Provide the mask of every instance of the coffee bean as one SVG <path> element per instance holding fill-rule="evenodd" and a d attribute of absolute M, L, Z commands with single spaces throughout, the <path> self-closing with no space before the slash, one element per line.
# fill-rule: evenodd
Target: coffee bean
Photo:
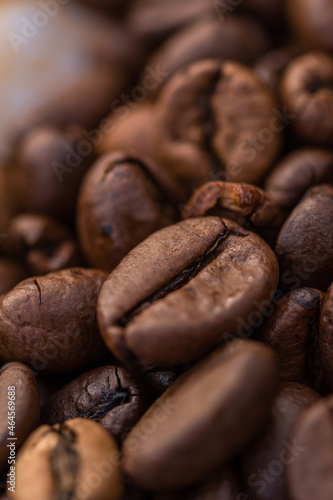
<path fill-rule="evenodd" d="M 131 428 L 139 419 L 145 408 L 145 404 L 142 390 L 130 374 L 121 367 L 111 366 L 105 366 L 96 368 L 83 374 L 67 384 L 54 394 L 43 409 L 42 416 L 42 422 L 51 425 L 64 422 L 69 419 L 79 417 L 88 418 L 100 423 L 118 442 L 122 441 Z"/>
<path fill-rule="evenodd" d="M 250 500 L 280 500 L 288 497 L 288 493 L 285 478 L 285 471 L 287 464 L 296 459 L 293 453 L 296 453 L 295 444 L 289 437 L 290 431 L 302 412 L 319 400 L 320 396 L 314 391 L 308 387 L 297 383 L 292 382 L 280 385 L 278 394 L 275 399 L 267 422 L 264 427 L 256 437 L 243 455 L 241 460 L 244 483 Z"/>
<path fill-rule="evenodd" d="M 99 424 L 86 419 L 73 419 L 61 425 L 49 426 L 45 425 L 40 427 L 32 433 L 17 457 L 15 494 L 7 490 L 8 499 L 29 500 L 33 498 L 44 500 L 52 498 L 63 500 L 70 498 L 84 498 L 88 500 L 119 500 L 122 495 L 122 480 L 119 465 L 120 458 L 116 444 L 112 438 Z"/>
<path fill-rule="evenodd" d="M 282 159 L 274 168 L 266 180 L 265 185 L 265 191 L 269 197 L 279 205 L 286 216 L 289 215 L 290 211 L 295 207 L 308 189 L 317 185 L 324 183 L 333 183 L 333 153 L 327 150 L 316 148 L 302 148 L 294 151 Z"/>
<path fill-rule="evenodd" d="M 105 347 L 99 334 L 96 319 L 96 301 L 100 288 L 106 277 L 102 271 L 77 268 L 52 273 L 36 278 L 30 278 L 20 283 L 6 295 L 2 297 L 0 308 L 0 354 L 4 361 L 18 360 L 26 363 L 35 370 L 51 373 L 64 372 L 86 367 L 90 364 L 99 360 L 105 355 Z"/>
<path fill-rule="evenodd" d="M 297 382 L 309 385 L 320 391 L 323 387 L 323 373 L 321 359 L 319 351 L 320 342 L 319 337 L 319 324 L 322 304 L 325 296 L 323 292 L 309 288 L 300 288 L 284 295 L 277 304 L 273 313 L 265 323 L 261 332 L 260 339 L 272 347 L 277 353 L 280 380 L 284 382 Z"/>
<path fill-rule="evenodd" d="M 281 80 L 281 98 L 283 102 L 292 116 L 291 125 L 299 137 L 311 144 L 324 144 L 328 145 L 332 144 L 333 122 L 332 114 L 333 112 L 333 60 L 329 55 L 319 52 L 311 52 L 301 56 L 292 61 L 288 66 Z"/>
<path fill-rule="evenodd" d="M 273 351 L 258 343 L 251 341 L 234 341 L 230 346 L 221 348 L 186 373 L 153 404 L 127 437 L 123 445 L 124 463 L 125 472 L 140 486 L 149 490 L 165 490 L 189 486 L 202 478 L 216 467 L 226 464 L 237 455 L 262 424 L 268 412 L 274 394 L 276 381 L 276 369 Z"/>
<path fill-rule="evenodd" d="M 197 359 L 218 345 L 229 339 L 245 320 L 249 331 L 252 326 L 253 317 L 260 322 L 264 303 L 272 298 L 277 284 L 278 270 L 274 254 L 262 239 L 232 222 L 214 217 L 196 219 L 189 219 L 156 232 L 135 248 L 110 275 L 101 290 L 98 301 L 98 320 L 102 335 L 109 349 L 120 359 L 129 364 L 138 363 L 147 366 L 165 366 L 185 363 Z"/>
<path fill-rule="evenodd" d="M 128 157 L 121 153 L 114 153 L 104 157 L 95 164 L 89 172 L 83 183 L 78 200 L 78 230 L 82 247 L 89 262 L 94 266 L 111 272 L 124 256 L 134 247 L 150 234 L 176 220 L 176 212 L 168 201 L 168 196 L 163 190 L 151 171 L 155 167 L 151 168 L 138 158 Z"/>
<path fill-rule="evenodd" d="M 280 265 L 281 279 L 283 285 L 309 286 L 325 291 L 333 280 L 333 185 L 321 185 L 308 190 L 300 202 L 291 213 L 282 228 L 278 237 L 275 250 Z"/>
<path fill-rule="evenodd" d="M 307 409 L 298 419 L 291 434 L 291 439 L 295 444 L 295 458 L 286 468 L 288 487 L 292 500 L 328 500 L 331 498 L 333 486 L 333 443 L 332 422 L 333 400 L 332 395 Z"/>
<path fill-rule="evenodd" d="M 78 247 L 71 232 L 67 227 L 51 217 L 36 214 L 24 213 L 13 218 L 9 227 L 9 232 L 4 244 L 7 252 L 10 252 L 18 258 L 24 260 L 32 275 L 40 275 L 70 267 L 78 267 L 82 262 Z"/>
<path fill-rule="evenodd" d="M 310 48 L 320 48 L 325 50 L 332 51 L 333 47 L 333 36 L 332 32 L 333 12 L 332 3 L 328 0 L 287 0 L 286 7 L 287 17 L 292 29 L 299 38 Z"/>
<path fill-rule="evenodd" d="M 194 193 L 186 205 L 183 210 L 183 218 L 189 218 L 207 215 L 215 215 L 221 217 L 225 217 L 233 220 L 245 228 L 260 234 L 266 241 L 273 242 L 276 238 L 282 223 L 282 215 L 278 205 L 270 199 L 270 196 L 255 186 L 247 184 L 227 183 L 218 181 L 214 181 L 203 185 Z"/>
<path fill-rule="evenodd" d="M 69 128 L 63 131 L 51 126 L 33 128 L 25 133 L 17 145 L 12 161 L 11 169 L 8 175 L 11 181 L 11 196 L 14 198 L 17 210 L 38 213 L 55 217 L 65 221 L 73 221 L 78 188 L 84 174 L 94 158 L 93 148 L 90 144 L 89 150 L 85 150 L 83 156 L 79 153 L 81 141 L 86 140 L 80 129 L 76 127 Z"/>
<path fill-rule="evenodd" d="M 11 464 L 16 464 L 11 460 L 15 458 L 16 452 L 25 440 L 38 424 L 40 409 L 39 396 L 35 377 L 30 369 L 24 364 L 17 362 L 13 362 L 5 365 L 0 369 L 0 399 L 1 403 L 0 408 L 0 471 L 7 470 Z M 14 442 L 15 451 L 11 454 L 8 445 Z"/>
<path fill-rule="evenodd" d="M 281 144 L 281 132 L 286 125 L 281 124 L 273 94 L 258 78 L 250 68 L 233 62 L 204 61 L 193 64 L 173 76 L 161 93 L 157 106 L 158 125 L 155 132 L 156 158 L 191 190 L 210 180 L 218 180 L 236 182 L 258 183 L 276 158 Z"/>

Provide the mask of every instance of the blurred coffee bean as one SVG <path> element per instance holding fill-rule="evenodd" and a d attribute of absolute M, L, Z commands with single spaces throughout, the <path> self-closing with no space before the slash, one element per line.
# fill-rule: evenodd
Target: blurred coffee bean
<path fill-rule="evenodd" d="M 311 386 L 320 391 L 323 387 L 323 371 L 321 358 L 319 350 L 320 343 L 319 336 L 319 325 L 321 309 L 325 294 L 317 290 L 309 288 L 300 288 L 286 294 L 277 304 L 273 313 L 265 323 L 261 332 L 260 339 L 271 346 L 277 354 L 280 381 L 287 382 L 297 382 Z"/>
<path fill-rule="evenodd" d="M 86 258 L 93 266 L 108 271 L 112 271 L 126 254 L 150 234 L 165 226 L 169 225 L 176 220 L 176 211 L 168 202 L 168 196 L 164 188 L 159 181 L 160 174 L 154 175 L 157 169 L 139 158 L 127 156 L 119 152 L 101 158 L 89 171 L 83 182 L 78 199 L 77 221 L 79 238 Z"/>
<path fill-rule="evenodd" d="M 99 290 L 107 275 L 103 271 L 77 268 L 53 272 L 37 278 L 30 278 L 22 282 L 1 298 L 0 311 L 0 358 L 5 361 L 18 360 L 24 362 L 29 365 L 35 370 L 47 373 L 60 373 L 86 367 L 97 360 L 101 360 L 106 351 L 104 344 L 99 334 L 96 318 L 96 304 Z"/>
<path fill-rule="evenodd" d="M 281 208 L 286 217 L 300 200 L 308 189 L 319 184 L 326 183 L 333 183 L 333 152 L 327 150 L 315 148 L 301 148 L 292 152 L 282 159 L 274 168 L 266 180 L 265 185 L 265 191 L 269 197 L 277 203 Z"/>
<path fill-rule="evenodd" d="M 245 228 L 258 233 L 265 240 L 270 243 L 274 242 L 282 224 L 282 215 L 279 206 L 264 192 L 260 189 L 252 185 L 244 184 L 229 183 L 217 181 L 213 181 L 202 186 L 194 193 L 182 211 L 184 219 L 189 218 L 213 215 L 227 218 L 233 220 Z"/>
<path fill-rule="evenodd" d="M 5 258 L 0 258 L 0 295 L 9 292 L 16 285 L 21 281 L 27 278 L 28 274 L 27 270 L 24 265 L 20 262 L 13 259 Z"/>
<path fill-rule="evenodd" d="M 297 451 L 296 459 L 287 464 L 286 468 L 288 489 L 290 493 L 291 500 L 330 500 L 333 487 L 333 439 L 332 426 L 333 396 L 329 397 L 318 402 L 306 410 L 298 419 L 292 431 L 290 439 L 297 447 L 295 451 Z"/>
<path fill-rule="evenodd" d="M 192 190 L 204 183 L 213 180 L 236 182 L 258 183 L 276 158 L 281 144 L 281 133 L 285 126 L 281 123 L 273 94 L 258 78 L 251 69 L 233 62 L 220 63 L 216 61 L 203 61 L 194 64 L 174 75 L 164 88 L 160 96 L 157 107 L 158 120 L 154 139 L 157 160 L 168 169 L 180 183 L 188 187 L 188 197 Z"/>
<path fill-rule="evenodd" d="M 153 392 L 153 396 L 159 396 L 169 388 L 177 379 L 179 375 L 178 370 L 172 367 L 167 367 L 163 368 L 147 368 L 144 372 L 144 380 L 149 392 Z"/>
<path fill-rule="evenodd" d="M 159 68 L 160 77 L 160 85 L 155 87 L 149 92 L 149 96 L 153 97 L 157 95 L 162 85 L 178 71 L 192 63 L 206 59 L 217 59 L 221 61 L 231 60 L 249 65 L 263 53 L 268 46 L 268 41 L 260 25 L 250 20 L 230 16 L 222 23 L 216 16 L 197 21 L 169 38 L 151 57 L 147 63 L 141 79 L 143 84 L 149 77 L 152 68 Z"/>
<path fill-rule="evenodd" d="M 77 127 L 72 127 L 64 131 L 49 127 L 41 127 L 28 132 L 21 140 L 17 146 L 12 162 L 10 175 L 12 184 L 11 193 L 18 210 L 39 213 L 43 215 L 50 215 L 65 221 L 73 221 L 77 194 L 79 186 L 84 175 L 94 158 L 93 147 Z"/>
<path fill-rule="evenodd" d="M 279 234 L 275 250 L 280 267 L 282 286 L 288 289 L 287 284 L 294 287 L 309 286 L 325 291 L 333 280 L 333 185 L 321 185 L 309 189 L 299 203 L 294 209 L 284 224 Z"/>
<path fill-rule="evenodd" d="M 119 464 L 120 456 L 115 441 L 100 425 L 90 420 L 77 418 L 60 425 L 56 425 L 52 427 L 45 425 L 40 427 L 32 433 L 17 457 L 15 493 L 7 492 L 9 499 L 28 500 L 35 498 L 41 500 L 72 498 L 84 498 L 88 500 L 120 500 L 123 493 L 122 476 Z M 31 478 L 38 478 L 38 480 L 31 480 Z M 91 479 L 97 477 L 97 481 Z M 100 469 L 95 470 L 99 465 Z"/>
<path fill-rule="evenodd" d="M 112 353 L 129 365 L 138 364 L 145 366 L 166 366 L 183 364 L 198 359 L 235 333 L 243 320 L 250 329 L 253 316 L 261 318 L 263 304 L 270 301 L 276 289 L 278 278 L 278 270 L 275 256 L 269 247 L 261 238 L 230 221 L 214 217 L 189 219 L 163 229 L 151 235 L 128 254 L 110 275 L 103 286 L 98 299 L 98 320 L 102 336 Z"/>
<path fill-rule="evenodd" d="M 80 258 L 78 246 L 70 230 L 64 225 L 53 218 L 37 214 L 25 213 L 13 218 L 10 225 L 8 237 L 5 241 L 5 246 L 8 252 L 12 253 L 18 258 L 25 262 L 32 275 L 39 275 L 71 267 L 77 267 L 82 263 L 82 259 Z"/>
<path fill-rule="evenodd" d="M 38 391 L 35 377 L 30 369 L 24 364 L 17 362 L 14 362 L 3 365 L 0 371 L 0 471 L 8 470 L 11 465 L 15 465 L 16 452 L 28 436 L 38 424 L 40 409 L 40 405 Z"/>
<path fill-rule="evenodd" d="M 309 48 L 319 48 L 330 51 L 333 51 L 333 35 L 332 31 L 333 15 L 333 6 L 331 0 L 288 0 L 285 2 L 286 6 L 287 18 L 293 30 L 301 40 L 307 44 Z"/>
<path fill-rule="evenodd" d="M 100 423 L 118 442 L 122 441 L 133 426 L 139 419 L 146 407 L 142 390 L 131 374 L 121 367 L 113 366 L 103 366 L 89 371 L 68 383 L 53 395 L 42 410 L 42 422 L 51 425 L 64 422 L 69 419 L 79 417 L 88 418 Z"/>
<path fill-rule="evenodd" d="M 185 487 L 197 482 L 215 468 L 226 464 L 239 453 L 263 422 L 268 413 L 276 387 L 276 369 L 273 351 L 258 342 L 246 341 L 235 341 L 227 347 L 220 348 L 185 374 L 153 404 L 127 437 L 123 445 L 124 465 L 125 471 L 138 485 L 149 490 L 165 490 Z"/>
<path fill-rule="evenodd" d="M 333 60 L 329 55 L 319 52 L 310 52 L 295 59 L 289 64 L 284 73 L 281 82 L 281 98 L 291 116 L 291 124 L 293 129 L 300 138 L 310 144 L 333 144 Z"/>
<path fill-rule="evenodd" d="M 285 470 L 286 466 L 297 459 L 295 444 L 289 437 L 290 431 L 298 418 L 306 409 L 318 401 L 320 397 L 315 391 L 303 385 L 292 382 L 280 385 L 278 394 L 273 404 L 268 420 L 263 429 L 258 434 L 241 458 L 243 477 L 250 500 L 279 500 L 289 498 L 285 477 Z"/>

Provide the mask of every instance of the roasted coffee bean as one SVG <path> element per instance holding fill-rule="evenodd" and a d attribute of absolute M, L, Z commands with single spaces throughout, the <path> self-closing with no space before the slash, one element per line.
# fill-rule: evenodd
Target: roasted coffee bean
<path fill-rule="evenodd" d="M 16 285 L 21 281 L 27 278 L 28 274 L 27 269 L 18 261 L 11 259 L 2 257 L 0 260 L 0 295 L 8 292 Z"/>
<path fill-rule="evenodd" d="M 122 153 L 114 153 L 100 159 L 87 174 L 82 185 L 78 201 L 78 229 L 80 241 L 85 254 L 90 263 L 94 266 L 111 272 L 124 256 L 134 247 L 152 233 L 163 227 L 172 223 L 176 218 L 175 210 L 168 204 L 166 195 L 153 175 L 151 168 L 138 158 L 129 157 Z"/>
<path fill-rule="evenodd" d="M 105 346 L 99 335 L 96 318 L 96 303 L 99 290 L 107 275 L 103 271 L 77 268 L 52 273 L 36 278 L 30 278 L 22 282 L 1 298 L 0 311 L 0 356 L 3 361 L 19 360 L 31 366 L 34 370 L 52 373 L 64 372 L 86 367 L 90 364 L 99 360 L 105 355 Z"/>
<path fill-rule="evenodd" d="M 139 419 L 145 408 L 145 404 L 141 388 L 129 373 L 121 367 L 113 366 L 105 366 L 96 368 L 83 374 L 70 382 L 55 393 L 47 403 L 42 412 L 42 422 L 51 425 L 64 422 L 69 419 L 79 417 L 88 418 L 100 423 L 119 443 L 123 440 L 131 428 Z"/>
<path fill-rule="evenodd" d="M 38 391 L 35 377 L 30 369 L 24 364 L 17 362 L 13 362 L 5 365 L 0 368 L 0 465 L 0 471 L 8 470 L 10 466 L 15 463 L 16 452 L 30 433 L 34 430 L 38 423 L 40 410 L 40 405 Z"/>
<path fill-rule="evenodd" d="M 19 211 L 28 211 L 53 216 L 62 220 L 73 221 L 77 193 L 82 177 L 93 160 L 93 148 L 90 143 L 90 153 L 80 154 L 80 142 L 86 138 L 76 126 L 63 131 L 50 127 L 39 127 L 26 133 L 17 146 L 12 163 L 12 168 L 10 173 L 12 185 L 11 192 Z"/>
<path fill-rule="evenodd" d="M 161 72 L 164 77 L 160 84 L 149 91 L 149 96 L 153 97 L 157 95 L 162 85 L 179 70 L 193 63 L 207 59 L 216 59 L 220 61 L 233 61 L 248 64 L 253 63 L 256 58 L 260 56 L 268 45 L 264 32 L 258 24 L 245 18 L 229 17 L 227 22 L 221 23 L 217 15 L 206 19 L 200 20 L 177 33 L 171 37 L 154 53 L 149 61 L 141 78 L 143 84 L 148 79 L 152 68 L 159 67 Z"/>
<path fill-rule="evenodd" d="M 241 460 L 244 484 L 246 485 L 246 490 L 251 500 L 280 500 L 289 498 L 285 478 L 285 470 L 286 466 L 297 459 L 297 443 L 289 439 L 290 432 L 298 417 L 309 407 L 321 398 L 315 391 L 303 385 L 296 383 L 286 383 L 280 385 L 279 392 L 273 404 L 268 421 L 265 426 L 256 437 L 243 455 Z"/>
<path fill-rule="evenodd" d="M 291 213 L 282 228 L 278 237 L 275 252 L 278 258 L 280 267 L 282 286 L 291 285 L 295 288 L 303 286 L 313 287 L 325 291 L 333 280 L 333 185 L 320 185 L 308 190 L 300 202 Z"/>
<path fill-rule="evenodd" d="M 82 262 L 79 253 L 78 247 L 70 230 L 64 225 L 53 218 L 37 214 L 24 213 L 13 218 L 9 227 L 9 233 L 4 243 L 6 250 L 24 261 L 32 275 L 40 275 L 70 267 L 78 267 Z"/>
<path fill-rule="evenodd" d="M 22 500 L 29 500 L 33 498 L 41 500 L 58 499 L 114 500 L 120 500 L 123 492 L 121 471 L 119 465 L 120 456 L 115 441 L 99 424 L 90 420 L 77 418 L 60 425 L 50 426 L 45 425 L 40 427 L 32 433 L 17 457 L 15 494 L 7 490 L 9 499 Z"/>
<path fill-rule="evenodd" d="M 299 137 L 311 144 L 332 144 L 333 130 L 333 60 L 329 55 L 319 52 L 311 52 L 297 58 L 290 63 L 285 71 L 281 81 L 281 97 L 282 101 L 286 106 L 291 118 L 291 125 Z"/>
<path fill-rule="evenodd" d="M 287 17 L 292 28 L 300 39 L 306 43 L 311 48 L 319 48 L 330 51 L 333 51 L 333 35 L 332 31 L 333 13 L 333 7 L 330 0 L 286 0 L 286 7 Z"/>
<path fill-rule="evenodd" d="M 273 351 L 262 344 L 247 340 L 231 342 L 230 347 L 221 348 L 192 368 L 165 392 L 149 409 L 127 437 L 123 445 L 124 464 L 125 472 L 140 486 L 149 490 L 165 490 L 185 487 L 197 482 L 216 467 L 225 465 L 238 454 L 262 424 L 269 410 L 276 387 L 276 369 Z"/>
<path fill-rule="evenodd" d="M 332 499 L 333 483 L 333 440 L 332 425 L 333 397 L 331 396 L 326 399 L 320 401 L 306 410 L 299 418 L 294 427 L 290 438 L 296 445 L 296 459 L 286 465 L 287 482 L 290 493 L 291 500 L 328 500 Z"/>
<path fill-rule="evenodd" d="M 274 241 L 282 224 L 282 215 L 279 206 L 264 192 L 260 189 L 252 185 L 246 184 L 229 183 L 218 181 L 213 181 L 202 186 L 194 193 L 182 211 L 184 218 L 189 218 L 198 217 L 206 215 L 215 215 L 221 217 L 225 217 L 233 220 L 245 228 L 260 234 L 267 241 Z"/>
<path fill-rule="evenodd" d="M 266 180 L 265 185 L 265 191 L 269 197 L 279 205 L 286 216 L 297 204 L 308 189 L 322 183 L 333 183 L 333 153 L 327 150 L 315 148 L 303 148 L 294 151 L 281 160 L 274 168 Z"/>
<path fill-rule="evenodd" d="M 240 1 L 236 0 L 235 4 L 237 3 L 246 10 L 248 10 L 253 14 L 273 24 L 276 24 L 282 21 L 284 14 L 284 0 L 246 0 Z M 231 2 L 229 7 L 233 5 Z"/>
<path fill-rule="evenodd" d="M 214 474 L 203 482 L 187 490 L 178 492 L 166 493 L 157 493 L 153 495 L 153 500 L 240 500 L 242 497 L 240 480 L 234 470 L 226 467 L 221 470 L 218 474 Z"/>
<path fill-rule="evenodd" d="M 188 187 L 189 193 L 200 185 L 213 179 L 234 182 L 258 183 L 276 158 L 281 144 L 281 132 L 285 126 L 281 123 L 273 94 L 259 79 L 252 70 L 243 65 L 232 62 L 221 63 L 217 61 L 206 60 L 194 64 L 174 75 L 164 88 L 158 100 L 156 111 L 158 119 L 154 140 L 157 160 L 171 171 L 178 181 Z"/>
<path fill-rule="evenodd" d="M 146 366 L 165 366 L 186 363 L 199 358 L 235 333 L 242 320 L 248 322 L 250 330 L 252 315 L 260 318 L 264 303 L 269 302 L 275 291 L 278 278 L 278 270 L 275 255 L 261 238 L 230 221 L 213 217 L 186 220 L 156 232 L 130 252 L 108 278 L 101 290 L 98 301 L 98 319 L 102 335 L 109 349 L 120 359 L 129 364 L 140 364 Z"/>
<path fill-rule="evenodd" d="M 325 381 L 330 392 L 333 391 L 333 284 L 331 284 L 326 293 L 322 307 L 320 322 L 319 341 L 320 359 L 321 359 L 325 375 Z"/>
<path fill-rule="evenodd" d="M 271 346 L 277 353 L 280 380 L 286 382 L 297 382 L 315 387 L 318 391 L 322 388 L 323 380 L 322 364 L 319 349 L 320 344 L 319 335 L 319 324 L 321 309 L 324 298 L 324 293 L 310 288 L 300 288 L 286 294 L 277 304 L 273 313 L 265 323 L 261 332 L 260 339 Z"/>

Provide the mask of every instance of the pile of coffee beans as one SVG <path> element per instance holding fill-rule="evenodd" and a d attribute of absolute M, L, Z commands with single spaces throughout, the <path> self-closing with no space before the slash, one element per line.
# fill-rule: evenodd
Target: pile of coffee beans
<path fill-rule="evenodd" d="M 333 500 L 333 2 L 324 0 L 8 0 L 0 4 L 1 27 L 0 206 L 0 500 Z"/>

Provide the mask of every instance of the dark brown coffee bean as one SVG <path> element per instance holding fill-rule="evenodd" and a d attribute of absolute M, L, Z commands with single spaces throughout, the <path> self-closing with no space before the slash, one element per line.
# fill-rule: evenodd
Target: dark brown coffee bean
<path fill-rule="evenodd" d="M 247 322 L 252 314 L 261 316 L 263 302 L 270 301 L 275 291 L 278 277 L 278 270 L 274 254 L 261 238 L 230 221 L 214 217 L 189 219 L 156 232 L 130 252 L 108 278 L 101 290 L 98 301 L 98 319 L 102 335 L 110 350 L 120 359 L 128 363 L 136 362 L 145 366 L 166 366 L 185 363 L 197 359 L 225 340 L 229 334 L 235 333 L 241 319 Z"/>
<path fill-rule="evenodd" d="M 42 412 L 42 422 L 51 425 L 64 422 L 69 419 L 79 417 L 88 418 L 100 423 L 118 442 L 122 441 L 133 426 L 139 419 L 145 408 L 145 404 L 142 391 L 129 372 L 120 367 L 112 366 L 105 366 L 96 368 L 83 374 L 70 382 L 55 393 L 47 403 Z"/>
<path fill-rule="evenodd" d="M 276 351 L 279 368 L 279 377 L 282 382 L 297 382 L 315 387 L 318 391 L 322 388 L 323 380 L 322 366 L 319 351 L 319 323 L 322 303 L 324 299 L 324 293 L 314 289 L 306 288 L 301 288 L 286 294 L 277 304 L 274 312 L 263 326 L 260 339 L 271 346 Z"/>
<path fill-rule="evenodd" d="M 326 183 L 333 183 L 333 153 L 327 150 L 314 148 L 303 148 L 294 151 L 288 155 L 275 166 L 265 183 L 265 191 L 273 201 L 275 201 L 286 215 L 294 208 L 308 189 L 319 184 Z"/>
<path fill-rule="evenodd" d="M 221 348 L 186 373 L 154 403 L 126 438 L 123 446 L 124 464 L 125 471 L 138 485 L 149 490 L 164 490 L 185 487 L 197 482 L 216 467 L 225 465 L 239 453 L 263 422 L 269 410 L 276 387 L 276 369 L 273 351 L 261 344 L 251 341 L 234 341 L 230 346 Z"/>
<path fill-rule="evenodd" d="M 60 425 L 56 425 L 52 427 L 45 425 L 38 428 L 28 439 L 17 457 L 15 494 L 7 490 L 9 499 L 26 500 L 37 499 L 41 500 L 58 499 L 78 499 L 83 498 L 87 500 L 121 500 L 123 490 L 121 471 L 119 465 L 119 454 L 115 441 L 99 424 L 90 420 L 77 418 Z"/>
<path fill-rule="evenodd" d="M 5 247 L 7 251 L 12 253 L 25 262 L 32 275 L 40 275 L 70 267 L 78 267 L 82 262 L 79 253 L 78 247 L 71 232 L 68 228 L 51 217 L 36 214 L 24 213 L 13 218 L 9 227 L 9 234 L 5 241 Z"/>
<path fill-rule="evenodd" d="M 243 455 L 241 460 L 244 483 L 250 500 L 279 500 L 289 498 L 285 478 L 285 467 L 297 458 L 293 455 L 297 452 L 295 445 L 289 438 L 290 431 L 301 413 L 321 398 L 317 393 L 308 387 L 295 383 L 285 383 L 280 386 L 278 394 L 273 404 L 268 421 L 263 430 L 261 430 Z"/>
<path fill-rule="evenodd" d="M 170 170 L 178 181 L 189 187 L 189 193 L 200 185 L 213 179 L 234 182 L 256 183 L 260 181 L 268 168 L 274 162 L 280 147 L 282 130 L 280 120 L 274 113 L 277 109 L 273 95 L 270 91 L 249 68 L 233 62 L 201 61 L 174 75 L 162 91 L 157 106 L 158 121 L 154 137 L 156 156 L 160 163 Z"/>
<path fill-rule="evenodd" d="M 206 215 L 215 215 L 221 217 L 225 217 L 233 220 L 245 228 L 260 234 L 266 241 L 273 242 L 276 238 L 279 230 L 282 224 L 282 216 L 278 205 L 274 202 L 260 188 L 247 184 L 228 183 L 219 181 L 213 181 L 202 186 L 194 193 L 182 211 L 184 218 L 189 218 L 198 217 Z"/>
<path fill-rule="evenodd" d="M 16 452 L 30 433 L 34 430 L 38 423 L 40 410 L 40 404 L 36 380 L 32 372 L 26 365 L 16 362 L 5 364 L 0 370 L 0 470 L 8 470 L 11 464 L 15 466 Z M 6 445 L 11 445 L 14 444 L 11 449 Z"/>
<path fill-rule="evenodd" d="M 96 318 L 96 304 L 99 290 L 107 275 L 103 271 L 77 268 L 52 273 L 36 278 L 30 278 L 22 282 L 1 298 L 0 311 L 0 356 L 4 361 L 18 360 L 26 363 L 36 370 L 51 373 L 64 372 L 86 367 L 95 361 L 100 360 L 105 353 L 105 346 L 99 335 Z"/>
<path fill-rule="evenodd" d="M 311 52 L 297 58 L 290 63 L 285 71 L 281 81 L 281 98 L 292 118 L 291 125 L 299 137 L 311 144 L 332 144 L 333 130 L 333 60 L 329 55 L 319 52 Z"/>
<path fill-rule="evenodd" d="M 150 234 L 175 221 L 176 213 L 168 203 L 165 194 L 151 172 L 155 168 L 151 168 L 138 158 L 129 157 L 122 153 L 114 153 L 104 157 L 94 165 L 85 178 L 81 188 L 78 203 L 78 226 L 79 236 L 83 250 L 90 263 L 94 266 L 111 272 L 124 256 L 134 247 Z"/>
<path fill-rule="evenodd" d="M 4 258 L 0 258 L 0 295 L 8 292 L 16 285 L 21 281 L 27 278 L 28 274 L 27 269 L 18 261 L 12 259 Z"/>
<path fill-rule="evenodd" d="M 329 391 L 333 391 L 333 284 L 331 284 L 326 293 L 322 308 L 320 323 L 319 339 L 320 359 L 321 359 L 325 375 L 325 380 L 327 384 Z"/>
<path fill-rule="evenodd" d="M 333 280 L 333 185 L 321 185 L 308 190 L 300 202 L 291 213 L 282 228 L 278 237 L 275 251 L 280 265 L 281 279 L 283 285 L 296 283 L 296 287 L 307 286 L 318 288 L 325 291 Z"/>
<path fill-rule="evenodd" d="M 296 453 L 295 458 L 286 468 L 288 487 L 290 494 L 292 500 L 329 500 L 332 498 L 333 484 L 333 438 L 332 425 L 333 397 L 331 396 L 326 399 L 320 401 L 305 411 L 300 417 L 295 425 L 291 435 L 291 439 L 295 445 L 295 449 Z"/>
<path fill-rule="evenodd" d="M 265 21 L 274 24 L 276 24 L 282 21 L 284 14 L 284 0 L 245 0 L 241 1 L 237 0 L 237 1 L 233 3 L 239 3 L 240 7 L 250 11 L 251 13 Z M 230 3 L 229 7 L 233 5 Z M 224 6 L 225 4 L 222 2 Z"/>
<path fill-rule="evenodd" d="M 151 73 L 151 68 L 158 68 L 163 77 L 162 82 L 148 93 L 150 97 L 156 96 L 164 83 L 178 71 L 193 63 L 207 59 L 216 59 L 220 61 L 232 61 L 250 64 L 263 53 L 268 44 L 264 32 L 258 24 L 245 18 L 229 17 L 227 22 L 221 22 L 217 15 L 197 21 L 169 38 L 152 56 L 148 62 L 141 79 L 143 86 Z"/>
<path fill-rule="evenodd" d="M 94 157 L 91 143 L 89 153 L 80 154 L 80 144 L 85 138 L 76 126 L 63 132 L 51 127 L 41 127 L 30 131 L 22 139 L 18 145 L 12 163 L 11 175 L 12 185 L 11 191 L 19 210 L 40 213 L 44 215 L 50 215 L 68 221 L 73 221 L 77 192 L 82 178 Z"/>
<path fill-rule="evenodd" d="M 333 13 L 333 7 L 330 0 L 288 0 L 286 3 L 287 18 L 292 28 L 300 39 L 306 43 L 311 48 L 319 48 L 330 51 L 333 51 L 333 35 L 332 31 Z"/>

